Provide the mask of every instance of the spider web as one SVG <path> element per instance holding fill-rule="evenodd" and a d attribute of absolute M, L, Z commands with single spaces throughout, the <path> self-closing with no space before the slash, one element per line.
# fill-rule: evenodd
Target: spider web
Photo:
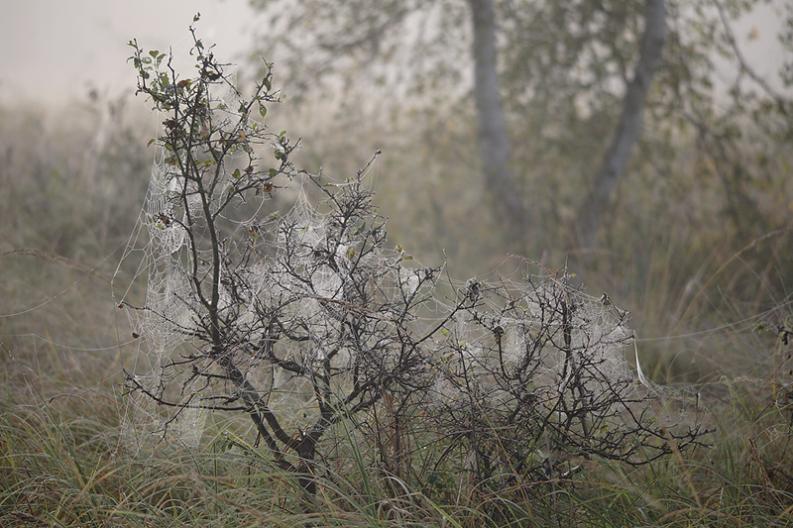
<path fill-rule="evenodd" d="M 117 302 L 125 309 L 130 327 L 140 341 L 138 358 L 130 374 L 139 389 L 128 394 L 122 419 L 122 439 L 128 448 L 136 451 L 167 438 L 189 448 L 199 445 L 209 412 L 204 402 L 219 396 L 212 387 L 189 375 L 189 369 L 171 368 L 197 349 L 193 336 L 199 327 L 202 309 L 190 280 L 195 262 L 211 260 L 206 249 L 193 252 L 185 225 L 202 215 L 202 202 L 160 155 L 153 165 L 146 200 L 122 261 L 137 257 L 140 263 L 131 283 Z M 293 182 L 297 192 L 290 210 L 277 221 L 260 205 L 237 219 L 225 216 L 224 245 L 258 244 L 258 249 L 243 271 L 250 288 L 248 300 L 233 308 L 240 311 L 235 323 L 254 340 L 262 332 L 255 311 L 257 303 L 268 305 L 283 303 L 285 298 L 300 301 L 287 303 L 287 314 L 309 332 L 309 343 L 291 345 L 285 358 L 309 365 L 321 360 L 322 347 L 310 345 L 331 341 L 340 334 L 340 321 L 328 316 L 327 302 L 343 303 L 346 273 L 356 253 L 354 238 L 328 240 L 335 236 L 329 214 L 320 213 L 310 202 L 302 179 Z M 486 350 L 492 351 L 493 327 L 503 332 L 503 359 L 509 366 L 520 362 L 538 329 L 547 323 L 547 298 L 562 291 L 572 309 L 569 324 L 571 348 L 599 366 L 602 384 L 633 380 L 637 389 L 669 396 L 669 391 L 651 384 L 643 374 L 636 353 L 632 359 L 627 353 L 635 342 L 626 312 L 613 305 L 607 297 L 597 299 L 572 286 L 566 277 L 532 276 L 522 281 L 502 280 L 475 283 L 478 289 L 495 294 L 483 295 L 476 310 L 462 310 L 450 322 L 443 319 L 453 309 L 454 295 L 446 300 L 436 293 L 415 317 L 416 327 L 430 328 L 443 322 L 445 331 L 433 340 L 441 351 L 445 334 L 464 344 L 465 353 L 474 370 L 489 361 Z M 277 411 L 306 416 L 312 413 L 310 386 L 304 381 L 252 354 L 238 358 L 238 366 L 248 379 L 267 394 L 268 404 Z M 388 299 L 415 293 L 427 268 L 404 266 L 401 249 L 380 248 L 357 265 L 366 267 L 379 282 L 379 293 Z M 566 384 L 563 371 L 565 358 L 558 352 L 545 355 L 536 375 L 540 384 Z M 459 397 L 439 375 L 431 396 L 441 402 Z M 140 307 L 126 301 L 135 283 L 146 282 L 145 299 Z M 316 266 L 315 257 L 318 251 L 332 251 L 338 269 Z M 229 308 L 230 295 L 221 285 L 219 307 Z M 310 281 L 299 280 L 289 270 L 310 270 Z M 462 284 L 449 280 L 453 290 L 471 289 L 473 283 Z M 233 184 L 225 170 L 219 189 Z M 207 367 L 211 362 L 207 356 L 197 364 Z M 488 384 L 486 371 L 480 369 L 483 384 Z M 591 386 L 595 393 L 603 387 Z"/>

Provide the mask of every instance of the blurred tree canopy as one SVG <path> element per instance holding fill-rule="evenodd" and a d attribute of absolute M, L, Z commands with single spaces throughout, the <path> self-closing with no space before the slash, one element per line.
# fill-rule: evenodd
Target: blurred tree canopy
<path fill-rule="evenodd" d="M 273 59 L 293 99 L 351 100 L 368 110 L 350 110 L 359 124 L 386 115 L 393 134 L 414 138 L 401 141 L 400 162 L 387 168 L 405 185 L 428 192 L 413 194 L 406 214 L 431 226 L 427 238 L 461 239 L 472 236 L 467 218 L 482 211 L 482 193 L 491 195 L 486 234 L 482 239 L 501 238 L 490 246 L 537 256 L 599 247 L 621 258 L 661 241 L 682 243 L 694 231 L 699 237 L 694 247 L 704 251 L 710 243 L 733 248 L 786 223 L 790 197 L 788 144 L 791 137 L 790 60 L 780 65 L 782 84 L 762 78 L 742 54 L 741 45 L 754 36 L 736 36 L 735 23 L 758 8 L 785 10 L 785 33 L 780 37 L 787 54 L 791 49 L 791 9 L 762 0 L 575 0 L 560 2 L 541 0 L 251 0 L 268 24 L 262 31 L 256 52 Z M 633 104 L 633 117 L 627 132 L 631 137 L 616 170 L 611 166 Z M 663 17 L 653 47 L 641 43 L 650 38 L 652 17 Z M 461 191 L 448 198 L 449 177 Z M 460 236 L 450 235 L 456 224 L 467 226 Z M 644 93 L 630 95 L 636 83 Z M 491 29 L 493 50 L 486 52 Z M 478 149 L 465 148 L 476 141 Z"/>

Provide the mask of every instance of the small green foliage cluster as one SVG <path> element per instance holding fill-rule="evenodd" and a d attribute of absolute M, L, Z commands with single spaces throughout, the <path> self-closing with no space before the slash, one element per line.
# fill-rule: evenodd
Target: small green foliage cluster
<path fill-rule="evenodd" d="M 146 95 L 154 104 L 153 109 L 167 116 L 162 123 L 164 134 L 148 143 L 160 145 L 165 151 L 164 163 L 176 171 L 185 181 L 204 186 L 212 192 L 222 183 L 230 179 L 232 187 L 227 196 L 244 197 L 247 192 L 253 190 L 258 194 L 273 192 L 272 180 L 282 175 L 290 176 L 294 173 L 290 155 L 298 144 L 291 142 L 284 131 L 276 134 L 269 130 L 265 123 L 269 105 L 279 101 L 279 92 L 272 89 L 272 73 L 270 64 L 266 64 L 266 70 L 249 95 L 243 94 L 235 81 L 226 70 L 228 64 L 219 62 L 214 55 L 213 46 L 208 46 L 197 36 L 195 26 L 191 25 L 192 46 L 189 53 L 193 57 L 196 74 L 191 77 L 180 77 L 173 65 L 173 56 L 156 49 L 143 50 L 135 38 L 128 43 L 133 51 L 130 60 L 138 75 L 137 93 Z M 261 145 L 271 146 L 275 163 L 258 158 Z M 233 170 L 227 162 L 231 159 L 235 161 Z M 198 22 L 200 16 L 196 15 L 193 22 Z M 254 108 L 259 118 L 254 120 Z M 244 160 L 240 163 L 237 158 L 241 155 Z"/>

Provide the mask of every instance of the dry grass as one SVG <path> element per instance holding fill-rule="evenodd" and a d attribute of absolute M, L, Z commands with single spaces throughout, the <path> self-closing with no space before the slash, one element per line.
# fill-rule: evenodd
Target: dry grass
<path fill-rule="evenodd" d="M 345 447 L 333 482 L 323 482 L 315 504 L 303 504 L 292 480 L 275 469 L 259 450 L 222 449 L 221 432 L 238 425 L 218 421 L 207 431 L 199 449 L 189 451 L 163 444 L 141 457 L 124 449 L 119 424 L 126 407 L 120 390 L 121 369 L 135 360 L 135 342 L 111 300 L 109 281 L 144 192 L 148 163 L 140 128 L 120 126 L 92 165 L 73 153 L 95 138 L 91 118 L 76 130 L 41 127 L 41 116 L 0 110 L 1 222 L 4 228 L 0 244 L 0 373 L 0 526 L 447 526 L 793 526 L 793 408 L 772 403 L 770 380 L 775 376 L 776 330 L 772 324 L 790 315 L 790 232 L 783 228 L 744 241 L 725 241 L 716 224 L 685 231 L 642 222 L 629 234 L 630 214 L 613 228 L 614 251 L 588 268 L 587 281 L 633 311 L 644 369 L 657 381 L 710 381 L 702 386 L 703 418 L 716 427 L 709 448 L 637 469 L 591 460 L 584 475 L 568 482 L 523 483 L 521 488 L 495 490 L 464 485 L 459 475 L 417 467 L 410 482 L 397 482 L 373 472 L 373 453 L 344 429 L 336 431 Z M 471 225 L 454 222 L 473 214 L 463 202 L 443 199 L 440 175 L 411 187 L 416 178 L 399 181 L 400 173 L 422 167 L 419 157 L 381 184 L 384 202 L 406 190 L 417 200 L 393 200 L 385 207 L 406 247 L 411 230 L 432 233 L 416 240 L 416 255 L 426 259 L 467 229 L 466 237 L 449 255 L 465 258 L 467 268 L 487 267 L 491 259 L 475 257 L 477 247 L 493 251 L 492 222 L 477 224 L 484 232 L 470 232 Z M 466 186 L 464 202 L 475 199 L 476 190 Z M 435 203 L 442 207 L 437 217 L 425 218 Z M 386 167 L 398 169 L 398 158 L 386 158 Z M 120 270 L 124 279 L 136 271 L 132 268 Z"/>

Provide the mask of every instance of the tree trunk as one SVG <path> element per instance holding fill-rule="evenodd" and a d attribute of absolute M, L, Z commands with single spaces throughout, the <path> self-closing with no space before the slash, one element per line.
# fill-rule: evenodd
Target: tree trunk
<path fill-rule="evenodd" d="M 623 106 L 616 130 L 600 167 L 594 178 L 590 192 L 578 216 L 578 231 L 579 245 L 584 248 L 592 248 L 595 243 L 599 228 L 607 212 L 616 187 L 623 174 L 630 159 L 631 152 L 641 136 L 643 115 L 647 95 L 654 75 L 660 63 L 667 33 L 665 0 L 646 0 L 645 13 L 645 26 L 640 45 L 640 51 L 633 78 L 627 87 L 623 102 Z"/>
<path fill-rule="evenodd" d="M 473 43 L 472 50 L 475 78 L 474 91 L 478 122 L 478 139 L 484 182 L 493 200 L 498 219 L 505 224 L 505 232 L 510 238 L 511 246 L 520 247 L 528 224 L 527 213 L 522 193 L 510 169 L 511 147 L 501 100 L 497 66 L 496 22 L 493 0 L 468 0 L 471 11 L 473 31 Z"/>
<path fill-rule="evenodd" d="M 316 443 L 310 438 L 305 438 L 299 445 L 297 451 L 299 457 L 299 461 L 296 467 L 299 473 L 298 480 L 300 486 L 308 496 L 313 497 L 316 493 L 315 459 L 316 453 Z"/>

